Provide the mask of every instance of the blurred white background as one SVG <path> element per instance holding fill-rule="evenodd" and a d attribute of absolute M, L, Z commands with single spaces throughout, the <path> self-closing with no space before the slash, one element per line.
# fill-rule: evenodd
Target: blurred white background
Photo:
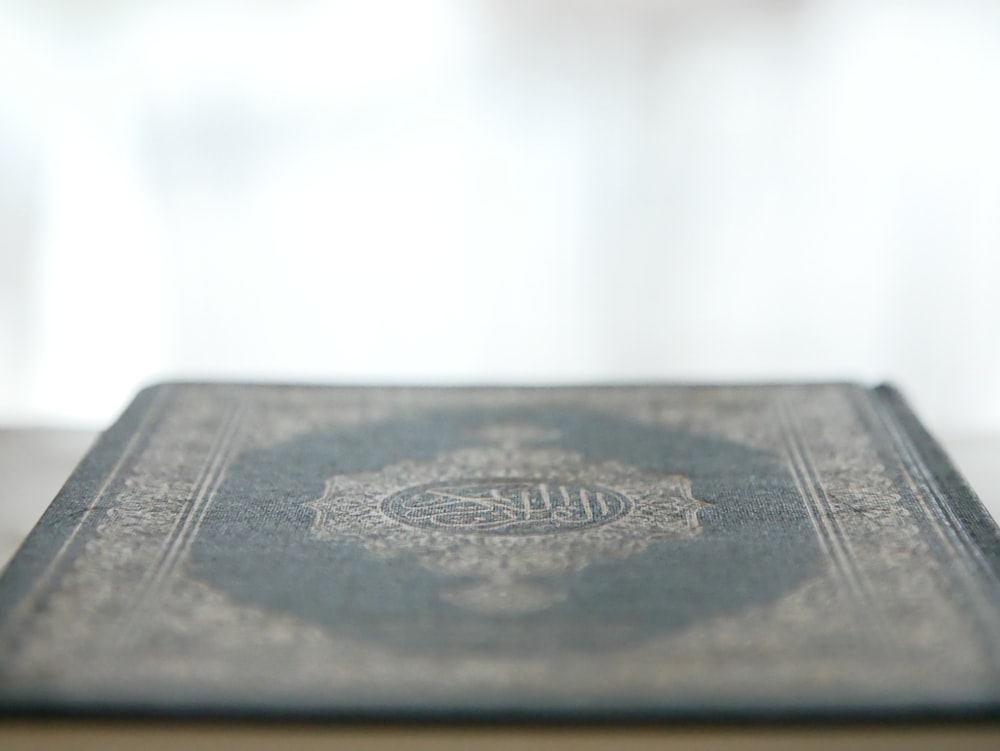
<path fill-rule="evenodd" d="M 1000 3 L 982 1 L 454 0 L 115 2 L 0 2 L 0 423 L 102 426 L 148 381 L 176 377 L 368 382 L 558 382 L 652 380 L 893 379 L 933 426 L 964 433 L 1000 432 Z"/>

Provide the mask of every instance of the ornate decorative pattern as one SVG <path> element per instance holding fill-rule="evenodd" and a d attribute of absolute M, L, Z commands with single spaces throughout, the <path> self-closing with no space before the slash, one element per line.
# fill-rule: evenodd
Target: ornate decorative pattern
<path fill-rule="evenodd" d="M 455 532 L 473 532 L 489 534 L 533 534 L 564 531 L 600 525 L 620 518 L 631 510 L 632 504 L 626 496 L 606 488 L 582 486 L 557 480 L 545 480 L 513 478 L 490 478 L 446 483 L 434 483 L 404 490 L 387 497 L 382 503 L 381 511 L 394 519 L 409 525 Z"/>
<path fill-rule="evenodd" d="M 551 697 L 552 707 L 620 706 L 631 696 L 657 707 L 731 707 L 733 698 L 748 697 L 770 710 L 856 708 L 860 698 L 881 707 L 977 708 L 997 705 L 997 586 L 992 574 L 980 574 L 979 547 L 964 545 L 947 507 L 961 495 L 961 481 L 924 462 L 929 440 L 914 434 L 879 393 L 842 385 L 532 389 L 336 389 L 274 386 L 164 385 L 136 430 L 120 438 L 120 457 L 92 472 L 100 487 L 75 482 L 85 512 L 74 518 L 66 504 L 50 510 L 45 569 L 16 606 L 0 613 L 0 684 L 52 699 L 46 706 L 117 705 L 190 708 L 193 697 L 212 697 L 234 711 L 303 705 L 337 708 L 409 706 L 414 698 L 439 697 L 447 707 L 482 707 L 504 698 Z M 442 621 L 489 622 L 490 634 L 518 632 L 548 640 L 538 651 L 484 641 L 481 649 L 453 642 L 443 630 L 438 646 L 414 648 L 360 628 L 338 628 L 299 605 L 335 591 L 345 570 L 317 565 L 319 585 L 299 589 L 308 557 L 327 540 L 354 542 L 366 553 L 338 545 L 339 560 L 373 567 L 368 553 L 438 574 L 440 604 L 419 600 L 417 609 L 389 610 L 387 619 L 434 635 Z M 359 433 L 359 443 L 384 440 L 374 427 L 428 414 L 467 414 L 471 410 L 496 415 L 494 424 L 431 457 L 340 471 L 321 493 L 315 483 L 344 463 L 306 455 L 284 470 L 301 473 L 310 489 L 285 502 L 243 477 L 227 511 L 213 517 L 242 461 L 297 445 L 300 436 Z M 385 499 L 431 485 L 496 486 L 502 498 L 518 499 L 523 489 L 540 509 L 540 484 L 616 492 L 632 505 L 600 524 L 516 533 L 414 525 L 394 517 Z M 607 608 L 565 615 L 552 606 L 562 597 L 575 599 L 619 560 L 638 555 L 655 538 L 677 541 L 700 537 L 699 543 L 659 549 L 677 568 L 634 561 L 635 579 L 666 580 L 684 574 L 688 587 L 662 603 L 667 615 L 726 587 L 752 595 L 677 627 L 622 640 L 607 616 L 642 617 L 619 609 L 622 601 L 649 603 L 637 581 Z M 641 447 L 656 451 L 573 454 L 572 427 L 528 424 L 535 409 L 609 415 L 636 427 L 690 434 L 692 441 Z M 279 560 L 269 581 L 292 606 L 244 596 L 202 576 L 223 544 L 249 567 L 232 573 L 254 584 L 259 566 Z M 760 475 L 738 462 L 704 471 L 684 455 L 701 435 L 775 457 Z M 811 540 L 821 547 L 820 566 L 775 599 L 754 596 L 763 578 L 803 564 L 788 552 Z M 254 525 L 273 526 L 275 510 L 295 520 L 294 537 L 275 552 L 241 536 Z M 686 477 L 641 470 L 629 463 L 682 469 L 719 504 L 701 515 Z M 787 517 L 770 505 L 781 466 L 794 486 Z M 598 632 L 604 646 L 596 650 L 558 641 L 569 630 Z M 351 577 L 341 599 L 378 600 L 363 577 Z M 559 589 L 549 572 L 580 572 Z M 313 493 L 306 528 L 298 504 Z M 603 457 L 644 454 L 647 460 L 604 461 Z M 705 550 L 726 566 L 703 568 Z M 264 564 L 251 556 L 274 553 Z"/>
<path fill-rule="evenodd" d="M 644 472 L 616 461 L 586 462 L 579 454 L 542 445 L 530 445 L 545 440 L 544 434 L 529 427 L 496 425 L 479 434 L 491 444 L 444 453 L 428 463 L 404 462 L 373 472 L 329 477 L 323 496 L 305 504 L 316 513 L 311 533 L 321 540 L 355 540 L 371 552 L 385 556 L 411 556 L 428 570 L 472 582 L 444 589 L 440 596 L 453 604 L 478 611 L 519 613 L 542 609 L 564 599 L 566 593 L 538 579 L 579 570 L 600 559 L 630 557 L 654 540 L 692 538 L 700 532 L 696 511 L 708 503 L 694 498 L 689 480 L 683 476 Z"/>

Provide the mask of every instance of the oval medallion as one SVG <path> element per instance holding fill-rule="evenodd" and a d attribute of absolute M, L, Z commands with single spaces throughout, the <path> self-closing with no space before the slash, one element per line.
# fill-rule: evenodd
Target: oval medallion
<path fill-rule="evenodd" d="M 623 494 L 604 488 L 551 480 L 496 478 L 492 479 L 473 479 L 423 485 L 400 491 L 382 500 L 381 510 L 390 517 L 411 526 L 457 532 L 469 532 L 498 535 L 513 534 L 536 534 L 573 530 L 604 524 L 625 516 L 632 508 L 632 502 Z"/>

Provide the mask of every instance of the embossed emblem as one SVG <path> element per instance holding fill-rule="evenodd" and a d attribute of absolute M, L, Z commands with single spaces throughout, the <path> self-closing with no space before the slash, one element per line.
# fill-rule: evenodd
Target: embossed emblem
<path fill-rule="evenodd" d="M 382 502 L 381 509 L 388 516 L 409 525 L 434 529 L 492 534 L 533 534 L 578 529 L 603 524 L 620 518 L 630 511 L 631 503 L 627 497 L 612 490 L 558 481 L 504 478 L 491 478 L 484 480 L 464 480 L 447 483 L 434 483 L 407 489 L 389 496 Z"/>
<path fill-rule="evenodd" d="M 615 461 L 589 461 L 577 453 L 553 445 L 559 436 L 534 426 L 501 424 L 488 426 L 477 435 L 480 444 L 452 451 L 423 462 L 404 461 L 370 472 L 336 475 L 328 479 L 323 496 L 304 504 L 316 513 L 311 532 L 316 539 L 357 542 L 371 553 L 387 557 L 408 557 L 455 584 L 441 586 L 440 597 L 453 605 L 478 611 L 515 614 L 546 608 L 568 596 L 558 583 L 558 575 L 578 571 L 599 560 L 628 558 L 657 540 L 691 538 L 701 533 L 697 512 L 710 504 L 693 497 L 690 481 L 682 475 L 650 472 Z"/>

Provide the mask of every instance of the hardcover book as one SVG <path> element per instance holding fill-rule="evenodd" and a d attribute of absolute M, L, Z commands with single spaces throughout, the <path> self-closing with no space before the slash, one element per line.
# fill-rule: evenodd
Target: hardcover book
<path fill-rule="evenodd" d="M 8 718 L 156 718 L 398 723 L 611 724 L 658 728 L 726 723 L 963 721 L 991 735 L 1000 717 L 1000 531 L 892 387 L 869 389 L 851 384 L 530 388 L 354 388 L 217 384 L 166 384 L 145 390 L 93 447 L 0 578 L 0 708 Z"/>

